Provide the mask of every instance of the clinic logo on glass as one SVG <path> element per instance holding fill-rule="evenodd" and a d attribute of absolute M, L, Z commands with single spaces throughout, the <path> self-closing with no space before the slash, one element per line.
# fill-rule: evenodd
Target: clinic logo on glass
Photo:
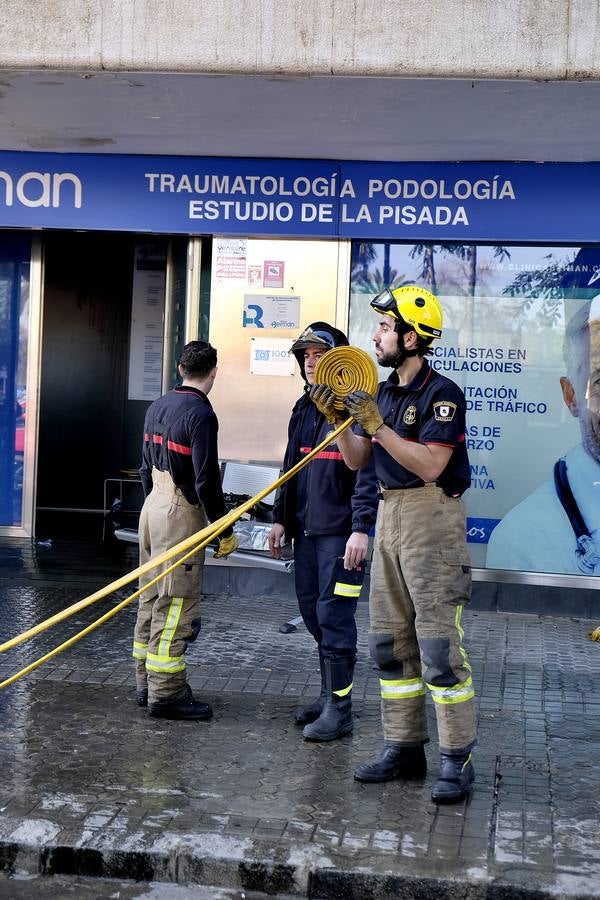
<path fill-rule="evenodd" d="M 478 543 L 487 544 L 491 533 L 496 526 L 501 520 L 496 518 L 467 517 L 467 523 L 466 534 L 468 543 Z"/>
<path fill-rule="evenodd" d="M 251 326 L 259 328 L 264 328 L 265 326 L 262 320 L 264 314 L 264 310 L 261 306 L 254 304 L 248 304 L 247 308 L 243 312 L 243 327 L 247 327 Z"/>
<path fill-rule="evenodd" d="M 262 362 L 268 362 L 270 358 L 270 349 L 255 349 L 255 360 Z"/>
<path fill-rule="evenodd" d="M 13 206 L 15 201 L 24 206 L 31 208 L 47 207 L 60 208 L 62 200 L 66 206 L 70 203 L 78 210 L 82 205 L 82 184 L 79 178 L 72 173 L 26 172 L 16 179 L 5 171 L 0 171 L 0 200 L 7 207 Z"/>

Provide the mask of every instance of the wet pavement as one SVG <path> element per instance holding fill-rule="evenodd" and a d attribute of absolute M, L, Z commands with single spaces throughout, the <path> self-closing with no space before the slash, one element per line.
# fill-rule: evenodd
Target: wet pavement
<path fill-rule="evenodd" d="M 318 692 L 318 667 L 312 640 L 303 628 L 292 634 L 279 633 L 279 625 L 296 614 L 292 601 L 210 595 L 204 598 L 202 633 L 188 653 L 190 681 L 198 695 L 214 704 L 215 717 L 209 724 L 152 720 L 135 704 L 130 649 L 134 607 L 1 693 L 0 896 L 27 896 L 27 885 L 41 884 L 46 896 L 77 896 L 68 878 L 129 879 L 122 890 L 88 896 L 170 897 L 159 892 L 203 884 L 213 897 L 251 897 L 251 892 L 319 898 L 425 898 L 600 897 L 600 647 L 586 636 L 600 621 L 472 611 L 465 614 L 465 631 L 478 695 L 479 743 L 475 756 L 477 787 L 468 803 L 436 808 L 429 797 L 438 762 L 431 706 L 430 774 L 424 782 L 365 785 L 352 780 L 352 769 L 380 747 L 378 684 L 366 651 L 367 603 L 359 604 L 359 657 L 354 682 L 355 734 L 325 745 L 305 743 L 291 719 L 297 701 Z M 132 549 L 69 544 L 32 550 L 30 544 L 13 542 L 0 547 L 0 636 L 4 640 L 75 601 L 135 565 Z M 0 657 L 0 680 L 38 657 L 104 612 L 114 601 L 101 603 Z"/>
<path fill-rule="evenodd" d="M 21 874 L 11 876 L 0 873 L 0 897 L 9 900 L 30 900 L 34 897 L 38 900 L 49 898 L 53 900 L 109 900 L 173 900 L 273 900 L 273 896 L 281 900 L 294 900 L 293 895 L 269 894 L 262 892 L 237 890 L 214 886 L 187 885 L 167 884 L 163 882 L 139 882 L 81 876 L 56 876 Z"/>

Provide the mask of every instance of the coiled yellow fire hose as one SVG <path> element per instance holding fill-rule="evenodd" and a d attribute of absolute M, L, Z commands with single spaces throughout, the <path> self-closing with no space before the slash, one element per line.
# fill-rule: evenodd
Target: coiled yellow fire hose
<path fill-rule="evenodd" d="M 217 537 L 265 497 L 292 478 L 319 453 L 334 441 L 354 420 L 349 417 L 321 443 L 271 485 L 218 520 L 103 588 L 0 645 L 0 654 L 46 630 L 176 557 L 175 561 L 144 585 L 81 631 L 21 670 L 0 683 L 0 689 L 7 687 L 66 649 L 110 619 L 126 606 Z M 343 409 L 342 398 L 356 390 L 363 390 L 373 395 L 377 386 L 377 370 L 374 362 L 366 352 L 357 347 L 339 347 L 327 352 L 318 362 L 314 375 L 315 384 L 327 384 L 336 395 L 336 407 Z"/>

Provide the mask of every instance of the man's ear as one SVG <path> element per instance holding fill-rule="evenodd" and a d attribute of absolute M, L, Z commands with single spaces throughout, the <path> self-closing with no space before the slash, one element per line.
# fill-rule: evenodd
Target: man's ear
<path fill-rule="evenodd" d="M 418 339 L 417 333 L 413 330 L 403 334 L 404 346 L 406 350 L 413 350 L 416 346 Z"/>
<path fill-rule="evenodd" d="M 565 377 L 561 377 L 560 380 L 561 388 L 565 404 L 568 408 L 572 416 L 577 417 L 579 416 L 574 387 L 569 379 Z"/>

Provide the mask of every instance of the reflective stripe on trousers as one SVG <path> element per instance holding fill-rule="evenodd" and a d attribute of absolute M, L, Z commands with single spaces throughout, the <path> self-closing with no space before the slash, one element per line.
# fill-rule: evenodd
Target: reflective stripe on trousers
<path fill-rule="evenodd" d="M 133 658 L 140 660 L 145 660 L 147 655 L 148 644 L 139 642 L 134 640 L 133 645 Z"/>
<path fill-rule="evenodd" d="M 468 655 L 462 645 L 464 634 L 461 623 L 462 608 L 470 596 L 471 576 L 466 544 L 464 505 L 460 499 L 449 497 L 433 483 L 421 488 L 385 491 L 379 506 L 371 574 L 369 642 L 372 656 L 379 668 L 384 738 L 408 746 L 428 740 L 425 712 L 426 687 L 430 691 L 435 707 L 441 752 L 468 752 L 475 743 L 474 691 Z"/>
<path fill-rule="evenodd" d="M 180 619 L 184 598 L 174 597 L 171 602 L 158 643 L 158 654 L 148 652 L 146 659 L 146 669 L 157 673 L 172 673 L 184 671 L 186 667 L 184 655 L 170 657 L 170 648 Z"/>
<path fill-rule="evenodd" d="M 411 678 L 409 679 L 396 679 L 392 680 L 380 679 L 381 695 L 382 699 L 387 700 L 399 700 L 411 698 L 419 696 L 425 696 L 425 684 L 422 678 Z"/>
<path fill-rule="evenodd" d="M 200 551 L 140 596 L 133 651 L 136 663 L 136 679 L 138 690 L 148 688 L 150 702 L 179 697 L 185 688 L 186 672 L 184 656 L 186 644 L 196 633 L 199 614 L 199 596 L 201 588 L 204 551 Z M 141 564 L 171 548 L 185 538 L 208 525 L 203 506 L 192 506 L 174 484 L 168 472 L 152 469 L 153 488 L 146 500 L 140 516 L 139 535 Z M 155 570 L 142 583 L 155 575 Z"/>

